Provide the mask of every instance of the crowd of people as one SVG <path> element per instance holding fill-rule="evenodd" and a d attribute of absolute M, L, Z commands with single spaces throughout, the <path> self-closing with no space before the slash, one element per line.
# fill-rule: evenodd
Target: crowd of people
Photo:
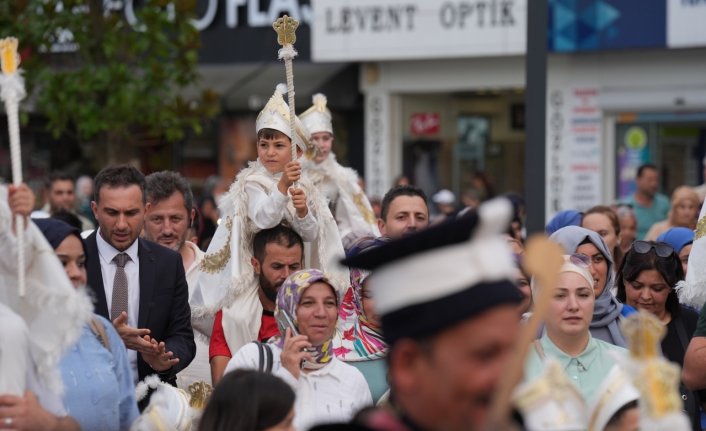
<path fill-rule="evenodd" d="M 18 430 L 109 430 L 146 429 L 257 430 L 357 429 L 362 430 L 457 430 L 490 429 L 570 430 L 701 429 L 702 401 L 706 399 L 706 313 L 677 295 L 677 286 L 702 272 L 692 266 L 699 252 L 697 222 L 702 201 L 694 188 L 678 187 L 670 200 L 658 193 L 658 168 L 646 163 L 637 172 L 637 191 L 622 203 L 557 213 L 546 225 L 546 238 L 561 250 L 562 260 L 554 281 L 549 284 L 525 265 L 524 201 L 517 195 L 468 194 L 467 205 L 457 208 L 454 193 L 444 189 L 433 195 L 434 212 L 422 190 L 408 182 L 392 187 L 377 205 L 369 203 L 356 172 L 339 164 L 333 152 L 334 128 L 324 95 L 315 95 L 312 106 L 292 122 L 282 94 L 276 91 L 256 120 L 257 156 L 227 187 L 196 199 L 186 178 L 173 171 L 146 174 L 129 165 L 106 166 L 93 178 L 74 179 L 58 172 L 48 178 L 41 208 L 27 185 L 4 187 L 0 208 L 1 273 L 0 326 L 0 427 Z M 534 318 L 542 321 L 522 365 L 522 378 L 508 403 L 513 414 L 497 416 L 493 408 L 504 401 L 496 396 L 524 328 Z M 17 232 L 16 215 L 31 220 L 24 232 Z M 25 276 L 26 293 L 18 292 L 18 270 Z M 25 255 L 25 267 L 18 268 L 16 254 Z"/>

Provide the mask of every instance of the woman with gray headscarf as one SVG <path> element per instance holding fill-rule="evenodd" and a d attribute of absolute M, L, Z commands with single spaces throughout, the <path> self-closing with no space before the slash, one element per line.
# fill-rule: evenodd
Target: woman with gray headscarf
<path fill-rule="evenodd" d="M 601 236 L 596 232 L 577 226 L 568 226 L 558 230 L 550 236 L 551 240 L 561 245 L 567 254 L 579 253 L 587 255 L 590 259 L 589 270 L 595 281 L 595 294 L 596 298 L 590 330 L 593 337 L 621 347 L 626 347 L 626 341 L 619 324 L 621 314 L 625 316 L 633 313 L 634 309 L 619 302 L 610 291 L 614 287 L 615 269 L 611 254 Z"/>

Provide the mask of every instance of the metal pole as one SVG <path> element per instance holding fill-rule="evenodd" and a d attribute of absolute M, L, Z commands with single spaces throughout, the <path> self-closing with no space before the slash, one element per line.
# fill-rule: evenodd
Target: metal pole
<path fill-rule="evenodd" d="M 526 137 L 525 152 L 525 193 L 527 217 L 526 222 L 527 233 L 544 232 L 547 182 L 546 184 L 546 112 L 547 90 L 547 50 L 548 0 L 530 0 L 528 4 L 527 27 L 526 75 L 525 108 Z"/>

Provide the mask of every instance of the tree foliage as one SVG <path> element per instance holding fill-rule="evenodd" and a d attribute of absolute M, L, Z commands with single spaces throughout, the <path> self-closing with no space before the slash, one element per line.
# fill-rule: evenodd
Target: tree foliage
<path fill-rule="evenodd" d="M 155 0 L 133 1 L 137 25 L 128 24 L 122 6 L 128 1 L 94 0 L 7 0 L 0 2 L 0 36 L 14 36 L 20 38 L 20 47 L 31 104 L 47 118 L 49 128 L 55 136 L 70 133 L 81 142 L 105 142 L 116 151 L 122 145 L 140 135 L 166 142 L 182 139 L 189 128 L 199 134 L 204 119 L 216 113 L 218 98 L 211 92 L 198 90 L 197 52 L 200 42 L 199 32 L 190 24 L 195 8 L 195 0 Z M 190 89 L 191 99 L 184 98 L 185 89 Z"/>

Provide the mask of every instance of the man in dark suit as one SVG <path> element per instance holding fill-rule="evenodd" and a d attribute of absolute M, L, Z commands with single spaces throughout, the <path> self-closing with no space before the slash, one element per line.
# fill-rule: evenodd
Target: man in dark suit
<path fill-rule="evenodd" d="M 142 173 L 130 166 L 114 166 L 103 169 L 95 178 L 94 199 L 91 206 L 100 227 L 86 239 L 88 284 L 95 294 L 95 312 L 111 320 L 125 343 L 136 380 L 140 380 L 157 372 L 162 380 L 176 386 L 176 373 L 188 366 L 195 354 L 195 345 L 190 320 L 190 308 L 188 302 L 188 289 L 181 258 L 178 253 L 149 241 L 138 238 L 142 230 L 145 212 L 145 180 Z"/>

